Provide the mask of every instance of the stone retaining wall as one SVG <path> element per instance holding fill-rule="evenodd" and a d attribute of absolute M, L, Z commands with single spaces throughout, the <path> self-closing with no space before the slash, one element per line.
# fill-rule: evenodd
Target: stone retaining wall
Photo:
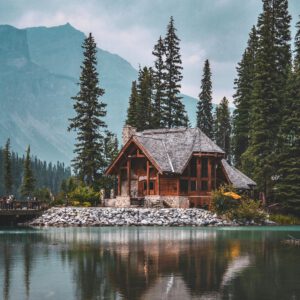
<path fill-rule="evenodd" d="M 58 208 L 54 207 L 45 212 L 42 216 L 28 223 L 29 225 L 36 226 L 121 226 L 148 226 L 156 225 L 165 226 L 223 226 L 234 225 L 233 223 L 219 218 L 211 212 L 200 209 L 191 209 L 169 208 L 162 209 L 146 208 L 82 208 L 76 207 Z"/>

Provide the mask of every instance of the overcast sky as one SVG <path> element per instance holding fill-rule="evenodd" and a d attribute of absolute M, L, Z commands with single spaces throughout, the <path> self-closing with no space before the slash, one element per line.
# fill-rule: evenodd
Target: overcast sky
<path fill-rule="evenodd" d="M 182 92 L 196 98 L 199 93 L 204 60 L 208 58 L 211 63 L 213 78 L 214 102 L 218 103 L 223 96 L 228 97 L 231 101 L 233 92 L 233 82 L 236 73 L 235 68 L 245 48 L 250 28 L 257 22 L 257 18 L 262 8 L 261 0 L 84 0 L 0 0 L 0 23 L 13 25 L 19 28 L 35 26 L 51 26 L 69 23 L 85 33 L 92 32 L 96 38 L 98 47 L 120 55 L 127 60 L 136 68 L 140 65 L 151 65 L 153 60 L 151 52 L 155 43 L 160 35 L 164 36 L 170 15 L 174 16 L 176 26 L 181 42 L 181 51 L 184 70 L 183 75 Z M 290 12 L 293 17 L 292 25 L 293 29 L 300 12 L 300 0 L 290 0 Z"/>

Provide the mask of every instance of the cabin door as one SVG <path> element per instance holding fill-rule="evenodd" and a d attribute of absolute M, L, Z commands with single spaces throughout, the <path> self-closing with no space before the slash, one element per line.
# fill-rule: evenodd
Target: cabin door
<path fill-rule="evenodd" d="M 146 180 L 142 180 L 138 182 L 138 196 L 141 197 L 145 197 L 143 196 L 147 195 L 147 184 Z"/>

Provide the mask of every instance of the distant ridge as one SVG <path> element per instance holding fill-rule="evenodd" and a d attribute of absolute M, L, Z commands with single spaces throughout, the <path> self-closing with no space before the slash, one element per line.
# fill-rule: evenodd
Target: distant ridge
<path fill-rule="evenodd" d="M 81 45 L 85 35 L 67 22 L 63 25 L 52 27 L 35 27 L 19 29 L 9 25 L 0 25 L 0 145 L 4 144 L 7 138 L 11 138 L 13 149 L 22 154 L 29 143 L 32 148 L 32 153 L 37 155 L 42 159 L 55 162 L 59 160 L 69 163 L 72 158 L 74 137 L 67 130 L 67 119 L 73 115 L 71 96 L 75 95 L 78 89 L 76 84 L 79 78 L 82 55 Z M 100 84 L 105 90 L 104 100 L 107 104 L 107 123 L 110 130 L 120 135 L 125 119 L 132 80 L 137 79 L 137 72 L 128 61 L 117 55 L 98 48 L 98 64 L 100 76 Z M 184 95 L 183 99 L 192 125 L 195 125 L 196 99 Z"/>

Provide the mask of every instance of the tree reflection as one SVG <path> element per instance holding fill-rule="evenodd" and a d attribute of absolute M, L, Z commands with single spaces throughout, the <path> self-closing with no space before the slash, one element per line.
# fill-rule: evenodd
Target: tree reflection
<path fill-rule="evenodd" d="M 33 296 L 32 277 L 34 270 L 38 270 L 51 252 L 49 259 L 55 259 L 58 273 L 66 269 L 64 281 L 72 278 L 72 287 L 67 292 L 70 298 L 86 300 L 99 299 L 174 299 L 201 299 L 205 298 L 232 299 L 297 299 L 300 294 L 299 280 L 300 276 L 299 263 L 300 264 L 299 249 L 285 246 L 280 243 L 281 236 L 267 231 L 245 232 L 241 231 L 229 232 L 213 230 L 172 228 L 164 229 L 120 228 L 100 229 L 79 229 L 60 229 L 46 230 L 39 234 L 31 233 L 27 235 L 2 235 L 0 241 L 1 261 L 0 265 L 2 284 L 2 295 L 5 300 L 16 299 L 14 287 L 22 285 L 16 278 L 17 274 L 13 271 L 21 263 L 23 286 L 22 299 L 41 299 Z M 38 280 L 44 281 L 57 274 L 46 274 Z"/>

